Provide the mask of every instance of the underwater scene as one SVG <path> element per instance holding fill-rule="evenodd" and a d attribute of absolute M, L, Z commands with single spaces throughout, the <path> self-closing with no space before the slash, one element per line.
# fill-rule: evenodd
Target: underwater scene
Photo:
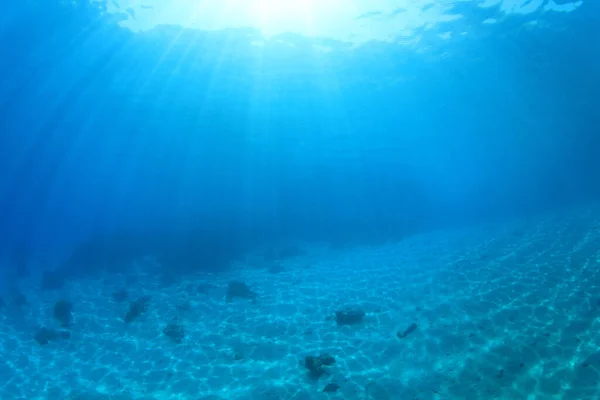
<path fill-rule="evenodd" d="M 600 400 L 600 1 L 586 0 L 8 0 L 0 2 L 0 400 Z"/>

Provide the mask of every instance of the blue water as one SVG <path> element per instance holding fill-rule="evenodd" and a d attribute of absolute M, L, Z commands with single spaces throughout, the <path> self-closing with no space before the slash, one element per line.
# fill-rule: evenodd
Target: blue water
<path fill-rule="evenodd" d="M 358 2 L 257 0 L 212 2 L 35 0 L 0 2 L 0 399 L 492 399 L 600 399 L 600 280 L 600 5 L 592 0 L 443 0 Z"/>

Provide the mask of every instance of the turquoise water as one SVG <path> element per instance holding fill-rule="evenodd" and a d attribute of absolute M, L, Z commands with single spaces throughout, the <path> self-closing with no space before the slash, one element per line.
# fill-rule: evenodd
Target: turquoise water
<path fill-rule="evenodd" d="M 36 1 L 0 3 L 0 399 L 366 399 L 572 399 L 600 399 L 598 267 L 600 263 L 600 112 L 600 10 L 596 2 L 547 0 L 283 1 L 270 0 L 176 1 Z"/>

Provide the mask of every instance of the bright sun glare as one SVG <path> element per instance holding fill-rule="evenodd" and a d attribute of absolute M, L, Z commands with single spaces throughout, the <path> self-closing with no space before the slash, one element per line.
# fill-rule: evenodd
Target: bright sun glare
<path fill-rule="evenodd" d="M 412 43 L 419 40 L 420 32 L 438 30 L 443 40 L 466 33 L 460 21 L 464 16 L 457 12 L 454 5 L 464 3 L 472 3 L 474 8 L 491 8 L 498 6 L 503 13 L 530 14 L 540 10 L 571 11 L 580 6 L 582 1 L 571 0 L 558 6 L 553 0 L 467 0 L 112 0 L 107 3 L 108 12 L 129 15 L 121 24 L 134 31 L 146 31 L 162 24 L 177 25 L 210 31 L 237 28 L 254 28 L 267 38 L 284 33 L 291 33 L 311 37 L 325 38 L 357 44 L 373 41 Z"/>
<path fill-rule="evenodd" d="M 310 30 L 310 26 L 316 12 L 320 11 L 318 7 L 319 2 L 312 0 L 289 0 L 285 1 L 277 0 L 256 0 L 253 8 L 249 10 L 256 24 L 266 35 L 275 34 L 285 27 L 301 27 L 304 31 Z"/>
<path fill-rule="evenodd" d="M 393 20 L 376 21 L 358 20 L 360 15 L 376 10 L 381 13 L 390 12 L 411 3 L 416 11 L 423 1 L 427 3 L 433 0 L 371 0 L 367 2 L 352 0 L 168 0 L 143 0 L 143 4 L 138 0 L 114 0 L 108 3 L 109 12 L 122 13 L 131 8 L 136 13 L 121 24 L 135 31 L 145 31 L 161 24 L 170 24 L 207 30 L 219 30 L 231 28 L 255 28 L 264 36 L 269 37 L 284 33 L 293 33 L 308 36 L 345 40 L 351 37 L 361 39 L 366 32 L 369 37 L 364 39 L 374 39 L 373 35 L 389 36 L 390 29 L 395 30 L 403 29 L 407 25 L 397 17 Z M 422 24 L 414 13 L 407 12 L 406 17 L 413 23 Z M 372 26 L 375 21 L 377 27 Z"/>

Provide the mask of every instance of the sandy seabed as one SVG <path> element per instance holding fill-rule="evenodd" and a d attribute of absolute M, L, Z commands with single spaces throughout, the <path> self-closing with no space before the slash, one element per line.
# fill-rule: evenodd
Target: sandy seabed
<path fill-rule="evenodd" d="M 583 400 L 600 399 L 600 207 L 581 207 L 533 218 L 459 230 L 430 232 L 383 245 L 357 248 L 309 247 L 303 256 L 267 263 L 255 257 L 220 275 L 199 274 L 167 283 L 140 261 L 128 273 L 72 282 L 57 292 L 40 292 L 33 283 L 21 288 L 29 303 L 18 308 L 8 303 L 0 310 L 0 400 L 24 399 L 263 400 L 404 400 L 462 399 Z M 71 337 L 40 345 L 33 338 L 40 325 L 58 329 L 52 314 L 55 301 L 66 298 L 73 303 L 73 319 L 68 329 Z M 318 379 L 310 378 L 304 365 L 304 356 L 328 353 L 337 361 Z M 345 306 L 359 307 L 366 313 L 362 323 L 339 327 L 332 315 Z M 245 282 L 258 296 L 254 299 L 226 299 L 227 284 L 232 280 Z M 148 309 L 128 325 L 123 320 L 132 300 L 149 295 Z M 173 320 L 185 329 L 185 337 L 177 344 L 162 332 Z M 112 294 L 126 286 L 129 298 L 118 302 Z M 417 329 L 402 339 L 397 336 L 415 322 Z M 330 383 L 337 385 L 334 392 L 322 391 Z"/>

